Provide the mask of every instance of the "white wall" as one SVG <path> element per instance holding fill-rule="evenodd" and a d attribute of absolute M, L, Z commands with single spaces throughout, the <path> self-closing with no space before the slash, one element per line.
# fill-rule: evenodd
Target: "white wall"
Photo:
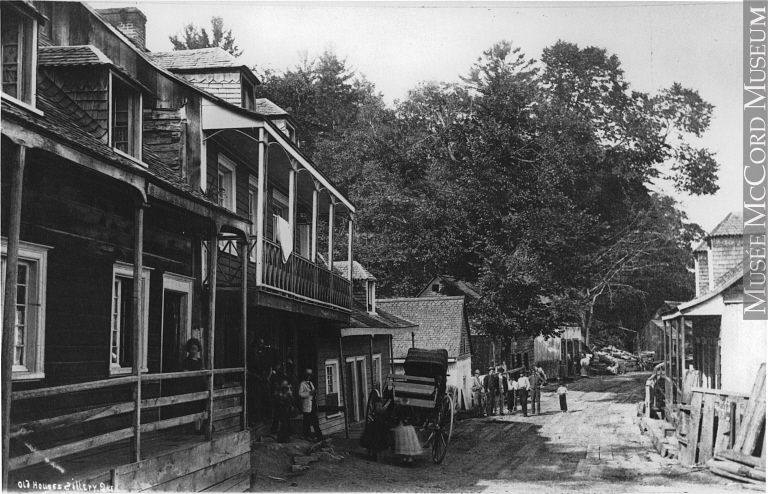
<path fill-rule="evenodd" d="M 746 321 L 742 319 L 743 305 L 739 303 L 725 304 L 721 324 L 721 364 L 722 390 L 750 393 L 760 364 L 766 362 L 766 321 Z"/>

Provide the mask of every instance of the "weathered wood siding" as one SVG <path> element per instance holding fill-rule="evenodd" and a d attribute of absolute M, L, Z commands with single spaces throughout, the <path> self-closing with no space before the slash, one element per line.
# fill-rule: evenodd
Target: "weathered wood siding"
<path fill-rule="evenodd" d="M 710 241 L 712 245 L 712 249 L 710 250 L 713 276 L 715 282 L 730 269 L 737 264 L 742 261 L 742 240 L 741 236 L 724 236 L 722 237 L 713 237 Z"/>

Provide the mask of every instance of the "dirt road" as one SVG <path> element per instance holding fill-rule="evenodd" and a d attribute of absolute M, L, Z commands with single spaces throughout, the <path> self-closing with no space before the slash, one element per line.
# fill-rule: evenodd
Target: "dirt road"
<path fill-rule="evenodd" d="M 279 474 L 284 480 L 268 479 L 269 470 L 285 468 L 278 460 L 276 444 L 266 460 L 262 454 L 254 463 L 257 482 L 252 491 L 328 492 L 333 491 L 417 492 L 660 492 L 721 492 L 727 490 L 740 490 L 739 486 L 711 474 L 706 470 L 687 469 L 663 458 L 654 452 L 647 437 L 640 435 L 636 414 L 636 403 L 642 399 L 646 373 L 604 376 L 581 380 L 569 385 L 569 413 L 561 413 L 554 385 L 542 392 L 542 414 L 524 418 L 521 413 L 460 421 L 456 425 L 446 458 L 441 465 L 434 465 L 427 453 L 412 467 L 404 467 L 387 451 L 378 462 L 369 461 L 355 440 L 335 435 L 333 442 L 335 450 L 348 452 L 342 463 L 314 462 L 309 470 L 293 475 Z M 299 450 L 295 444 L 278 446 Z"/>

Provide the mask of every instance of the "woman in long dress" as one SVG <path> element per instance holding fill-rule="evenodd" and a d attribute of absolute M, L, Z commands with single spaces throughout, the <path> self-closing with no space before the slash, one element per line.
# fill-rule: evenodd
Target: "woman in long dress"
<path fill-rule="evenodd" d="M 423 451 L 416 430 L 414 426 L 401 423 L 393 429 L 394 455 L 402 456 L 404 464 L 411 466 L 413 463 L 413 457 L 422 454 Z"/>

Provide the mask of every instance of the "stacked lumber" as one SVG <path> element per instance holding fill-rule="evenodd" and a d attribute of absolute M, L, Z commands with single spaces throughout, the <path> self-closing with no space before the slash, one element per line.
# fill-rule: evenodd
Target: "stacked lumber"
<path fill-rule="evenodd" d="M 758 373 L 751 393 L 747 410 L 732 444 L 733 448 L 716 451 L 713 459 L 707 461 L 707 465 L 713 473 L 728 478 L 741 481 L 751 487 L 762 490 L 766 490 L 765 464 L 765 432 L 766 410 L 765 397 L 766 373 L 765 364 L 762 364 Z"/>

